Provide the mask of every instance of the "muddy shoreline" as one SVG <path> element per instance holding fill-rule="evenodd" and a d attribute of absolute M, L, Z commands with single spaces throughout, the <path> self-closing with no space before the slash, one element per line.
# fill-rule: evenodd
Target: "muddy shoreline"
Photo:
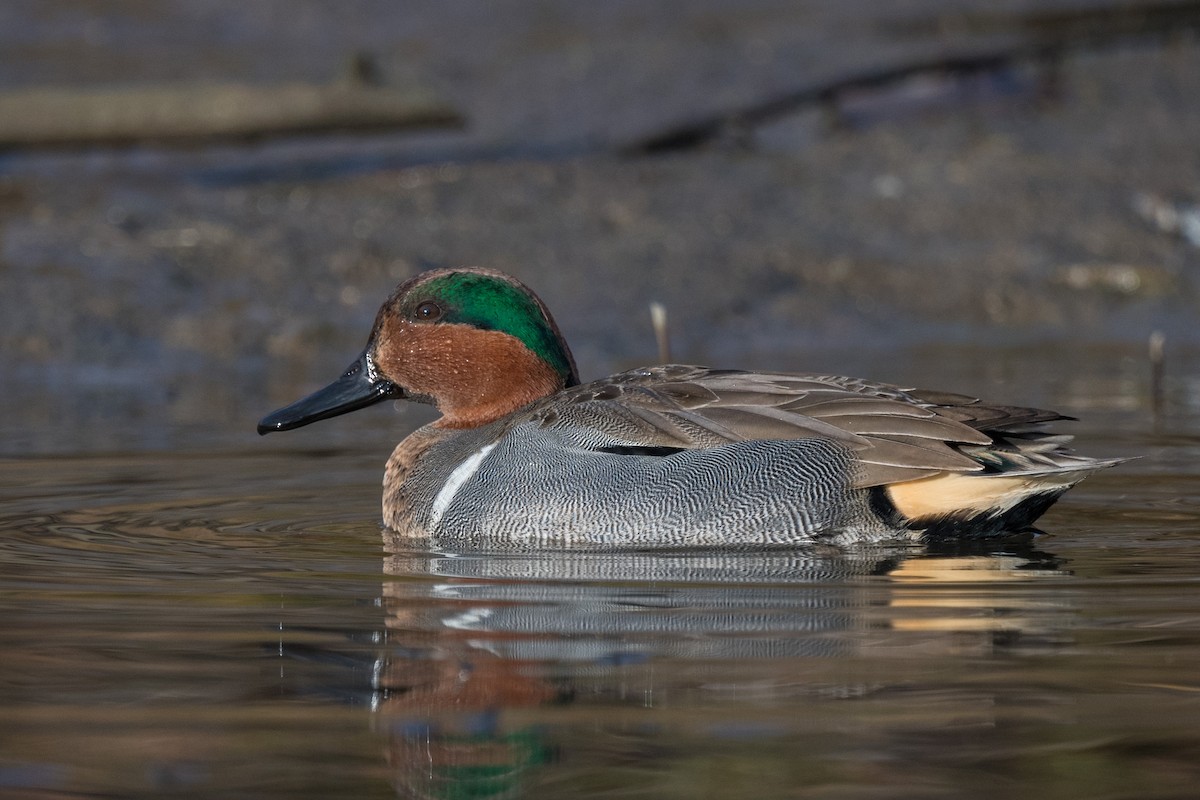
<path fill-rule="evenodd" d="M 65 3 L 45 3 L 36 18 L 6 9 L 7 36 L 27 35 L 3 51 L 2 90 L 188 79 L 327 82 L 363 47 L 376 53 L 384 76 L 418 76 L 469 120 L 463 131 L 313 136 L 185 149 L 150 146 L 10 153 L 0 157 L 0 272 L 5 280 L 0 328 L 0 375 L 16 389 L 2 409 L 14 430 L 38 426 L 37 397 L 69 416 L 103 392 L 114 398 L 104 418 L 139 442 L 135 397 L 160 392 L 159 411 L 218 426 L 322 377 L 357 350 L 377 303 L 395 283 L 421 269 L 465 263 L 505 268 L 533 285 L 555 312 L 586 374 L 600 374 L 654 357 L 646 306 L 656 300 L 668 306 L 678 359 L 727 365 L 788 366 L 849 354 L 958 348 L 1118 346 L 1139 353 L 1153 330 L 1165 333 L 1168 349 L 1200 346 L 1200 244 L 1195 233 L 1200 190 L 1200 44 L 1187 23 L 1170 35 L 1136 29 L 1101 46 L 1063 48 L 1052 67 L 1019 59 L 986 72 L 923 74 L 721 131 L 682 149 L 627 148 L 690 120 L 717 119 L 803 86 L 953 51 L 983 52 L 1030 35 L 1011 19 L 982 25 L 983 5 L 963 11 L 929 2 L 887 16 L 866 5 L 831 9 L 707 3 L 659 17 L 619 3 L 603 14 L 566 2 L 552 14 L 449 11 L 418 5 L 403 14 L 368 2 L 333 20 L 314 3 L 217 12 L 126 4 L 107 18 L 84 18 Z M 255 386 L 212 410 L 198 385 Z M 83 20 L 82 44 L 75 60 L 53 57 L 66 30 Z M 1189 4 L 1146 5 L 1146 11 L 1190 20 Z M 301 64 L 293 45 L 319 29 L 325 33 Z"/>

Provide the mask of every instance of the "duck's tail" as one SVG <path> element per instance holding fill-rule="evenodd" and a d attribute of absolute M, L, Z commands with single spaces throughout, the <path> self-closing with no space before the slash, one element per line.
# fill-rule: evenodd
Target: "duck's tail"
<path fill-rule="evenodd" d="M 963 445 L 959 450 L 981 464 L 981 469 L 974 472 L 944 472 L 914 480 L 889 484 L 883 489 L 888 502 L 904 527 L 925 531 L 927 535 L 982 536 L 1026 529 L 1066 491 L 1092 473 L 1121 463 L 1127 459 L 1095 459 L 1074 454 L 1064 446 L 1072 437 L 1029 429 L 992 434 L 996 437 L 992 445 Z"/>

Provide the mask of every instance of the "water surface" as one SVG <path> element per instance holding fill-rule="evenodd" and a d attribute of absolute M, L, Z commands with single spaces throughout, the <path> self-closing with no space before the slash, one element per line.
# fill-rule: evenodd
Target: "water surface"
<path fill-rule="evenodd" d="M 1030 542 L 937 548 L 812 549 L 770 552 L 487 555 L 411 552 L 378 527 L 379 476 L 389 440 L 352 432 L 353 417 L 324 435 L 350 444 L 316 447 L 307 438 L 254 440 L 224 449 L 56 454 L 0 459 L 0 793 L 14 796 L 495 797 L 1013 797 L 1187 797 L 1200 777 L 1200 686 L 1194 670 L 1200 656 L 1200 438 L 1189 384 L 1175 384 L 1166 418 L 1153 425 L 1137 387 L 1122 391 L 1121 369 L 1049 375 L 1034 397 L 1084 415 L 1074 429 L 1089 454 L 1142 457 L 1087 480 L 1044 518 L 1045 535 Z"/>

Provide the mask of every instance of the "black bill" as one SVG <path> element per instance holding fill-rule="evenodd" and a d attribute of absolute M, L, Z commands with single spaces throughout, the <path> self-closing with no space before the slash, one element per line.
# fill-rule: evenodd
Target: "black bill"
<path fill-rule="evenodd" d="M 257 428 L 259 435 L 275 431 L 285 431 L 362 408 L 386 399 L 404 397 L 403 390 L 391 382 L 377 376 L 368 352 L 364 352 L 342 376 L 327 386 L 296 402 L 273 412 L 262 419 Z"/>

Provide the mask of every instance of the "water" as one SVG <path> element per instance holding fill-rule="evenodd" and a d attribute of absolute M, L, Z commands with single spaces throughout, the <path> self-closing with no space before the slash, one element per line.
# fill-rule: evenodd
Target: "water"
<path fill-rule="evenodd" d="M 1077 364 L 1037 382 L 1034 398 L 1083 415 L 1075 430 L 1087 453 L 1142 458 L 1088 479 L 1043 519 L 1047 535 L 1025 544 L 837 552 L 478 555 L 407 552 L 377 527 L 379 477 L 388 442 L 330 422 L 323 439 L 254 439 L 225 449 L 58 454 L 0 459 L 0 796 L 391 797 L 1013 797 L 1191 797 L 1200 774 L 1200 686 L 1194 669 L 1200 658 L 1200 417 L 1186 379 L 1172 384 L 1166 418 L 1152 425 L 1129 370 Z M 925 360 L 927 371 L 969 373 L 1004 359 Z M 940 385 L 985 385 L 979 376 Z M 312 446 L 342 436 L 351 444 Z"/>

